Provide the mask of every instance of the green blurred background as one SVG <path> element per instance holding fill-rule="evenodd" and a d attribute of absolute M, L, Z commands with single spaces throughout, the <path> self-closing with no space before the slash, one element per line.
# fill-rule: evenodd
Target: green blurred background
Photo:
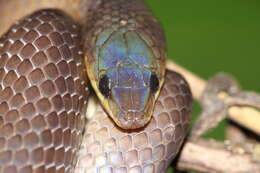
<path fill-rule="evenodd" d="M 168 48 L 168 58 L 170 58 L 179 64 L 192 71 L 204 78 L 207 79 L 218 72 L 227 72 L 235 76 L 243 89 L 260 92 L 260 85 L 259 81 L 260 73 L 260 51 L 259 47 L 260 43 L 260 0 L 201 0 L 197 1 L 165 0 L 146 0 L 146 1 L 154 13 L 159 19 L 165 29 Z M 205 136 L 209 137 L 213 137 L 218 140 L 223 140 L 225 136 L 224 131 L 227 122 L 223 121 L 218 128 L 215 129 Z M 199 105 L 195 104 L 194 118 L 200 113 Z"/>

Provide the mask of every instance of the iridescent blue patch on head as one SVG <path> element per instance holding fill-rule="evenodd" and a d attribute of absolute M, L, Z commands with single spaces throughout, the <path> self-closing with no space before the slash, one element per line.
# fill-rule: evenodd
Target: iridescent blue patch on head
<path fill-rule="evenodd" d="M 144 79 L 143 81 L 142 71 L 141 69 L 134 65 L 127 65 L 125 66 L 119 66 L 118 69 L 118 86 L 123 87 L 135 88 L 146 87 L 145 84 Z"/>
<path fill-rule="evenodd" d="M 114 31 L 115 30 L 109 29 L 107 29 L 105 30 L 99 34 L 97 39 L 96 46 L 99 47 L 103 45 L 106 40 L 108 40 L 108 39 Z"/>
<path fill-rule="evenodd" d="M 103 45 L 100 49 L 99 52 L 99 59 L 98 57 L 99 65 L 98 63 L 99 69 L 102 69 L 115 68 L 119 62 L 124 60 L 126 58 L 127 52 L 127 48 L 125 44 L 125 39 L 123 38 L 123 34 L 119 32 L 120 33 L 114 33 Z"/>
<path fill-rule="evenodd" d="M 152 51 L 147 45 L 144 40 L 143 41 L 139 35 L 132 31 L 126 32 L 120 31 L 112 33 L 111 32 L 112 31 L 103 31 L 105 32 L 101 34 L 103 37 L 99 36 L 97 42 L 97 47 L 99 47 L 98 51 L 98 65 L 99 69 L 103 69 L 114 68 L 120 64 L 121 64 L 127 61 L 132 63 L 137 64 L 142 67 L 146 67 L 148 68 L 153 67 L 154 60 L 154 56 Z M 112 34 L 108 37 L 108 33 Z M 107 40 L 104 39 L 106 38 Z"/>
<path fill-rule="evenodd" d="M 135 31 L 119 31 L 115 32 L 107 31 L 98 37 L 96 44 L 97 44 L 97 52 L 98 58 L 96 66 L 98 70 L 96 75 L 99 79 L 105 76 L 109 81 L 110 95 L 107 99 L 107 104 L 113 115 L 112 116 L 117 118 L 119 123 L 126 128 L 133 126 L 137 128 L 142 126 L 150 119 L 152 110 L 155 100 L 155 94 L 151 90 L 150 86 L 151 76 L 155 74 L 155 69 L 158 65 L 151 48 L 146 43 Z M 102 86 L 99 88 L 105 88 L 109 86 Z M 107 33 L 111 33 L 109 37 Z"/>
<path fill-rule="evenodd" d="M 128 50 L 128 55 L 131 60 L 137 64 L 147 67 L 151 66 L 151 62 L 154 56 L 151 49 L 145 43 L 135 32 L 128 32 L 130 33 L 126 33 L 126 39 Z"/>
<path fill-rule="evenodd" d="M 106 74 L 108 77 L 110 81 L 111 86 L 113 87 L 118 86 L 118 87 L 133 88 L 140 88 L 144 87 L 148 88 L 150 83 L 149 84 L 152 72 L 146 69 L 141 69 L 136 65 L 124 65 L 126 66 L 121 66 L 117 68 L 114 68 L 106 70 Z"/>
<path fill-rule="evenodd" d="M 133 112 L 144 111 L 145 105 L 145 104 L 147 101 L 149 94 L 149 88 L 130 88 L 114 87 L 112 90 L 112 96 L 115 100 L 117 103 L 121 103 L 120 106 L 121 110 L 127 113 L 128 112 Z"/>

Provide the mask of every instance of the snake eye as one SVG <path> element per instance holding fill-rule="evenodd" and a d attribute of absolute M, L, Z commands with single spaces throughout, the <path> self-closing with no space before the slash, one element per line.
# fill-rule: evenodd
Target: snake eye
<path fill-rule="evenodd" d="M 158 90 L 159 86 L 159 80 L 156 74 L 154 73 L 152 73 L 150 79 L 150 88 L 152 92 L 153 93 L 154 93 Z"/>
<path fill-rule="evenodd" d="M 103 95 L 104 96 L 107 98 L 110 96 L 110 93 L 109 80 L 107 76 L 108 75 L 103 75 L 100 80 L 99 83 L 99 89 L 100 91 Z"/>

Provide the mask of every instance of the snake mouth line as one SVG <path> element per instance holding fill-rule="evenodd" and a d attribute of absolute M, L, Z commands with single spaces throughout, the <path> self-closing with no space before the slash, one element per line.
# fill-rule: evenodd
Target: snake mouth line
<path fill-rule="evenodd" d="M 135 129 L 140 128 L 144 126 L 149 122 L 149 118 L 146 118 L 146 113 L 137 111 L 130 111 L 124 114 L 126 114 L 126 115 L 122 117 L 123 116 L 119 116 L 118 121 L 120 123 L 120 127 L 124 128 L 125 129 Z"/>
<path fill-rule="evenodd" d="M 150 89 L 144 88 L 114 88 L 112 94 L 113 92 L 112 96 L 108 101 L 107 99 L 108 105 L 108 109 L 110 110 L 110 114 L 109 114 L 120 128 L 125 129 L 135 129 L 140 128 L 144 126 L 148 123 L 151 118 L 153 113 L 153 109 L 155 101 L 154 95 L 150 93 Z"/>

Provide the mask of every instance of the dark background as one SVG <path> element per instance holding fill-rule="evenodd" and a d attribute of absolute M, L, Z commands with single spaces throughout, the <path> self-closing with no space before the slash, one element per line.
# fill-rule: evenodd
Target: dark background
<path fill-rule="evenodd" d="M 192 71 L 202 77 L 207 79 L 218 72 L 227 72 L 235 76 L 243 89 L 260 92 L 260 85 L 259 81 L 260 75 L 260 51 L 259 47 L 260 43 L 260 0 L 200 0 L 196 1 L 178 0 L 146 0 L 146 1 L 154 13 L 159 19 L 163 26 L 166 33 L 166 37 L 168 46 L 168 57 L 177 63 Z M 209 137 L 213 137 L 220 141 L 224 139 L 225 126 L 227 122 L 223 121 L 218 128 L 215 129 L 205 136 Z M 195 104 L 194 118 L 200 113 L 199 105 Z M 172 168 L 168 171 L 171 172 Z"/>

